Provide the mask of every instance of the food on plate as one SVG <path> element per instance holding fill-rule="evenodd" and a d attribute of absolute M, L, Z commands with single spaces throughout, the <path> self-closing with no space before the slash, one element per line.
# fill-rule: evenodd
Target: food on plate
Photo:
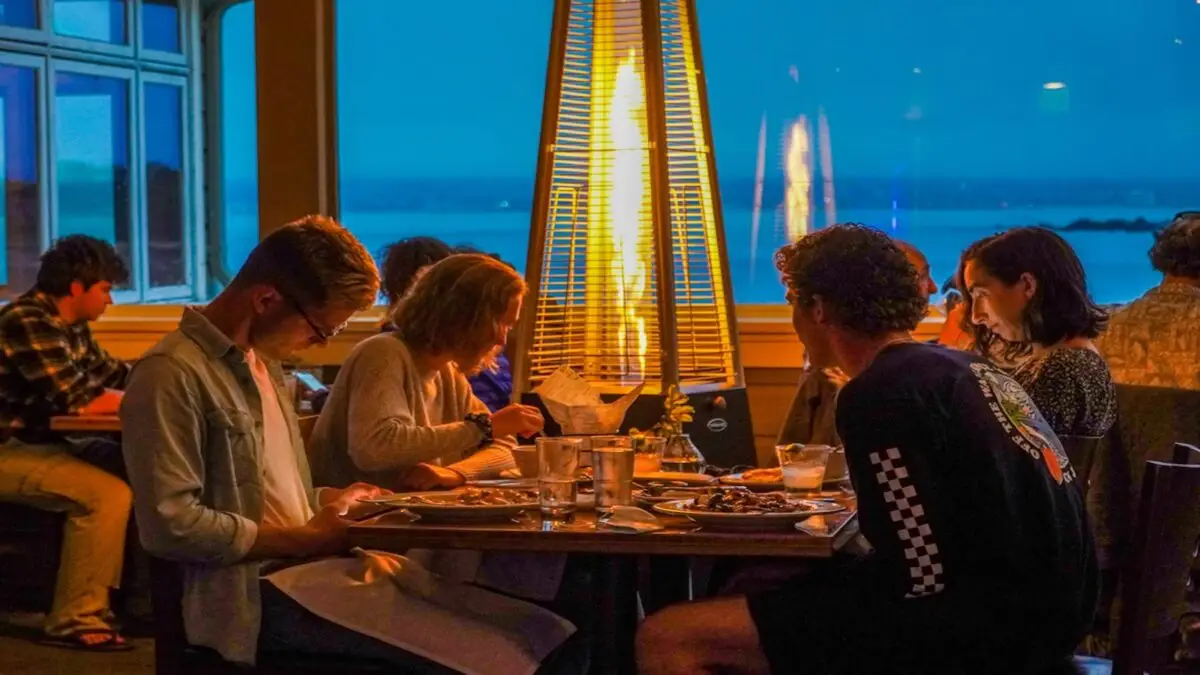
<path fill-rule="evenodd" d="M 764 483 L 782 483 L 782 469 L 778 467 L 747 470 L 740 475 L 740 479 L 745 482 Z"/>
<path fill-rule="evenodd" d="M 406 497 L 403 501 L 410 504 L 441 506 L 453 505 L 466 506 L 507 506 L 537 503 L 538 495 L 536 491 L 515 489 L 468 488 L 460 492 L 436 495 L 414 495 Z"/>
<path fill-rule="evenodd" d="M 695 497 L 690 504 L 684 506 L 685 510 L 718 513 L 765 514 L 801 513 L 814 510 L 814 506 L 808 503 L 792 500 L 782 493 L 772 493 L 758 494 L 742 488 L 726 488 L 715 490 L 709 494 Z"/>

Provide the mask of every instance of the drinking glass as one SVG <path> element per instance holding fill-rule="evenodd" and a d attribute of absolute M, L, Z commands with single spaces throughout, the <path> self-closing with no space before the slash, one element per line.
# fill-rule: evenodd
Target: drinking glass
<path fill-rule="evenodd" d="M 591 440 L 595 495 L 597 511 L 610 511 L 612 507 L 632 505 L 632 482 L 634 470 L 634 455 L 632 439 L 627 436 L 594 436 Z"/>
<path fill-rule="evenodd" d="M 539 470 L 538 477 L 540 511 L 544 517 L 552 519 L 567 519 L 576 511 L 577 489 L 576 475 L 579 465 L 581 440 L 577 438 L 561 438 L 539 437 L 535 441 L 538 453 Z"/>
<path fill-rule="evenodd" d="M 658 472 L 662 470 L 662 459 L 666 444 L 666 439 L 662 437 L 644 436 L 635 440 L 634 475 Z"/>
<path fill-rule="evenodd" d="M 812 445 L 791 444 L 776 446 L 776 452 L 782 471 L 782 480 L 786 491 L 790 494 L 800 496 L 812 495 L 821 491 L 823 484 L 829 457 L 834 448 L 827 445 Z"/>

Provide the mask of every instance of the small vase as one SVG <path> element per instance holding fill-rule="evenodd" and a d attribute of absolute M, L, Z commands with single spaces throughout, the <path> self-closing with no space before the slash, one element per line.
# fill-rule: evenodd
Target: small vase
<path fill-rule="evenodd" d="M 689 434 L 680 434 L 667 439 L 661 462 L 663 471 L 691 473 L 704 473 L 706 466 L 706 462 L 702 454 L 691 440 Z"/>

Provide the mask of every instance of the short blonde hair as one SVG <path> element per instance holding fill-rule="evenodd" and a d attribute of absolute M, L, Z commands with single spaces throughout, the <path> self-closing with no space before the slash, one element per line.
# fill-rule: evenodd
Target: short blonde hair
<path fill-rule="evenodd" d="M 490 256 L 477 254 L 457 254 L 444 259 L 423 270 L 398 305 L 392 317 L 398 334 L 410 349 L 425 354 L 439 353 L 466 354 L 482 351 L 494 345 L 500 320 L 505 315 L 513 298 L 522 297 L 526 291 L 525 280 L 508 265 Z"/>
<path fill-rule="evenodd" d="M 348 230 L 327 216 L 310 215 L 276 229 L 266 236 L 252 251 L 231 285 L 269 284 L 303 307 L 321 307 L 334 305 L 361 310 L 373 305 L 378 295 L 379 277 L 375 263 L 368 251 Z"/>

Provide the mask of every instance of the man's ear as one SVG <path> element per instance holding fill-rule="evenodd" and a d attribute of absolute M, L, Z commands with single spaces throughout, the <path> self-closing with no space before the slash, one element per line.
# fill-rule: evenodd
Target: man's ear
<path fill-rule="evenodd" d="M 71 281 L 68 290 L 68 297 L 78 297 L 85 294 L 87 290 L 81 281 Z"/>
<path fill-rule="evenodd" d="M 823 324 L 827 322 L 828 316 L 828 312 L 824 309 L 823 298 L 819 295 L 813 295 L 809 311 L 813 321 L 818 324 Z"/>

